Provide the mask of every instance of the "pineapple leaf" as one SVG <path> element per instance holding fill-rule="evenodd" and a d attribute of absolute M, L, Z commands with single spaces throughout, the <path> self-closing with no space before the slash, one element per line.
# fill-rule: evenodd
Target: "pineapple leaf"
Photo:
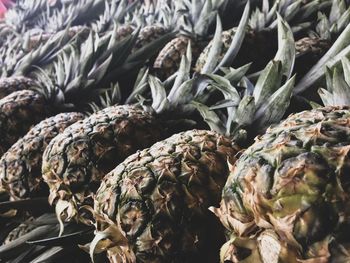
<path fill-rule="evenodd" d="M 323 69 L 324 65 L 331 67 L 335 65 L 340 62 L 343 57 L 350 54 L 350 24 L 346 26 L 346 27 L 326 54 L 317 62 L 303 78 L 299 81 L 294 90 L 295 93 L 298 94 L 304 91 L 314 84 L 318 80 L 325 74 Z"/>
<path fill-rule="evenodd" d="M 347 57 L 343 57 L 341 61 L 344 75 L 345 79 L 346 82 L 349 87 L 350 85 L 350 61 Z"/>
<path fill-rule="evenodd" d="M 282 74 L 287 78 L 285 79 L 289 79 L 292 73 L 295 59 L 295 46 L 293 34 L 290 27 L 289 26 L 282 18 L 278 13 L 278 50 L 274 60 L 279 61 L 281 61 L 282 65 Z"/>
<path fill-rule="evenodd" d="M 271 124 L 280 121 L 289 105 L 295 81 L 295 76 L 290 79 L 269 98 L 266 103 L 261 106 L 257 111 L 255 115 L 255 120 L 257 124 L 257 129 L 264 129 Z"/>
<path fill-rule="evenodd" d="M 219 133 L 224 134 L 226 133 L 226 129 L 222 122 L 218 116 L 215 112 L 210 110 L 210 108 L 205 105 L 195 101 L 192 101 L 191 103 L 198 111 L 201 115 L 205 122 L 207 123 L 211 130 L 215 131 Z"/>
<path fill-rule="evenodd" d="M 216 26 L 216 30 L 214 35 L 213 40 L 212 46 L 208 55 L 208 57 L 201 71 L 202 74 L 209 73 L 213 72 L 214 69 L 217 64 L 222 48 L 222 42 L 221 38 L 222 32 L 222 26 L 221 21 L 219 16 L 217 16 Z"/>
<path fill-rule="evenodd" d="M 151 90 L 153 102 L 152 103 L 152 108 L 157 112 L 159 111 L 164 101 L 167 99 L 166 92 L 160 80 L 157 78 L 151 75 L 149 75 L 148 78 L 148 82 Z"/>
<path fill-rule="evenodd" d="M 333 98 L 333 94 L 327 90 L 322 88 L 321 87 L 318 91 L 319 96 L 320 96 L 322 101 L 325 107 L 326 106 L 331 106 L 335 105 Z"/>
<path fill-rule="evenodd" d="M 250 8 L 250 0 L 249 2 L 248 0 L 246 5 L 239 24 L 231 43 L 230 46 L 225 55 L 219 64 L 215 69 L 214 72 L 217 72 L 221 67 L 230 66 L 234 60 L 242 44 L 245 35 L 246 29 L 246 27 L 248 23 Z"/>
<path fill-rule="evenodd" d="M 280 61 L 277 61 L 271 60 L 260 75 L 255 86 L 255 88 L 253 94 L 257 108 L 267 101 L 267 100 L 276 90 L 279 86 L 281 82 L 281 75 L 282 66 Z"/>
<path fill-rule="evenodd" d="M 253 96 L 244 96 L 240 103 L 239 104 L 235 115 L 235 119 L 234 121 L 240 125 L 238 126 L 245 126 L 250 124 L 254 121 L 254 117 L 256 110 L 255 102 Z"/>

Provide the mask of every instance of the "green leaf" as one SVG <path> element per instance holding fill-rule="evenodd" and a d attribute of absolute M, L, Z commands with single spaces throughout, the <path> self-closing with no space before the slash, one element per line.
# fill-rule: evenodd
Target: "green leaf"
<path fill-rule="evenodd" d="M 341 72 L 336 68 L 335 68 L 333 72 L 332 84 L 333 90 L 333 102 L 336 104 L 332 106 L 339 106 L 350 105 L 350 88 L 345 81 L 343 76 Z"/>
<path fill-rule="evenodd" d="M 281 75 L 282 66 L 280 61 L 270 61 L 258 78 L 253 94 L 257 109 L 261 105 L 266 102 L 269 97 L 274 93 L 279 86 L 281 82 L 282 73 Z"/>
<path fill-rule="evenodd" d="M 284 21 L 280 15 L 278 13 L 278 50 L 274 59 L 274 60 L 279 61 L 281 61 L 282 65 L 282 74 L 287 78 L 285 79 L 289 79 L 292 73 L 295 59 L 295 45 L 293 33 L 290 28 L 288 24 Z"/>
<path fill-rule="evenodd" d="M 325 65 L 331 67 L 335 65 L 340 62 L 343 57 L 350 54 L 350 23 L 340 35 L 332 46 L 328 51 L 311 69 L 303 78 L 299 81 L 294 90 L 295 93 L 298 94 L 309 88 L 311 86 L 325 74 L 323 69 Z"/>
<path fill-rule="evenodd" d="M 344 56 L 341 61 L 344 75 L 345 79 L 346 82 L 349 87 L 350 85 L 350 60 L 345 56 Z"/>
<path fill-rule="evenodd" d="M 289 105 L 295 81 L 295 76 L 287 81 L 285 85 L 278 89 L 257 111 L 255 116 L 255 120 L 257 124 L 256 128 L 259 130 L 267 128 L 267 126 L 280 121 Z"/>
<path fill-rule="evenodd" d="M 325 107 L 326 106 L 331 106 L 335 105 L 333 98 L 333 94 L 327 90 L 322 88 L 321 87 L 318 91 L 319 96 L 320 96 L 322 101 Z"/>
<path fill-rule="evenodd" d="M 166 92 L 159 79 L 151 75 L 149 75 L 148 80 L 151 90 L 153 103 L 152 102 L 152 107 L 157 113 L 163 102 L 166 98 Z"/>
<path fill-rule="evenodd" d="M 214 111 L 212 111 L 205 105 L 195 101 L 192 101 L 191 103 L 198 111 L 201 115 L 204 120 L 208 125 L 212 131 L 215 131 L 221 134 L 225 134 L 226 130 L 226 128 L 218 116 Z"/>
<path fill-rule="evenodd" d="M 248 1 L 246 5 L 242 16 L 239 24 L 236 31 L 229 48 L 221 61 L 214 71 L 215 72 L 216 72 L 222 67 L 230 66 L 234 60 L 243 42 L 246 31 L 246 27 L 248 23 L 250 8 L 250 2 Z"/>
<path fill-rule="evenodd" d="M 236 122 L 241 126 L 245 126 L 250 124 L 254 121 L 254 117 L 256 109 L 255 104 L 254 97 L 252 96 L 246 96 L 245 95 L 239 104 L 236 112 L 235 121 Z"/>
<path fill-rule="evenodd" d="M 219 59 L 219 56 L 222 50 L 222 38 L 221 40 L 222 34 L 222 26 L 221 21 L 219 16 L 217 16 L 216 26 L 216 30 L 212 41 L 212 45 L 209 52 L 208 57 L 200 72 L 203 74 L 208 73 L 212 73 L 214 70 L 216 66 Z"/>

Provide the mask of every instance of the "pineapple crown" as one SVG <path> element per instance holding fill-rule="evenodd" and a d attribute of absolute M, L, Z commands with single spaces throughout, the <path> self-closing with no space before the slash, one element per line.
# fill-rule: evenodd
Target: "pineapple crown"
<path fill-rule="evenodd" d="M 41 27 L 47 32 L 56 32 L 66 28 L 68 24 L 75 25 L 85 25 L 87 21 L 92 21 L 97 18 L 104 12 L 105 8 L 105 0 L 81 0 L 62 5 L 62 8 L 48 9 L 45 14 L 46 18 L 43 18 Z"/>
<path fill-rule="evenodd" d="M 25 32 L 27 28 L 32 28 L 35 23 L 38 17 L 48 8 L 48 4 L 46 0 L 39 0 L 35 1 L 31 0 L 18 0 L 14 6 L 7 11 L 5 15 L 5 19 L 6 23 L 12 27 L 16 31 L 19 33 Z"/>
<path fill-rule="evenodd" d="M 190 72 L 191 68 L 192 58 L 191 46 L 189 42 L 187 47 L 186 54 L 183 55 L 181 61 L 179 68 L 176 73 L 175 73 L 163 82 L 158 78 L 148 74 L 148 70 L 144 69 L 140 72 L 136 82 L 134 90 L 126 101 L 128 103 L 138 101 L 141 106 L 147 111 L 158 114 L 163 114 L 167 112 L 187 112 L 188 102 L 192 100 L 194 96 L 194 78 L 191 78 Z M 150 90 L 152 99 L 150 102 L 141 95 L 149 89 Z"/>
<path fill-rule="evenodd" d="M 43 67 L 48 64 L 52 62 L 65 45 L 69 43 L 74 41 L 77 38 L 71 38 L 68 35 L 68 27 L 67 29 L 56 34 L 51 36 L 45 44 L 40 44 L 38 48 L 31 50 L 28 47 L 31 41 L 30 33 L 26 33 L 23 37 L 19 36 L 15 38 L 9 38 L 9 43 L 8 47 L 1 50 L 4 66 L 1 70 L 1 77 L 16 76 L 27 75 L 29 74 L 38 67 Z M 38 40 L 40 43 L 40 34 Z M 76 35 L 78 39 L 79 34 Z"/>
<path fill-rule="evenodd" d="M 327 88 L 328 89 L 320 88 L 318 92 L 321 98 L 324 105 L 327 106 L 350 106 L 350 61 L 347 57 L 343 57 L 341 61 L 341 66 L 336 66 L 332 68 L 326 67 L 325 72 Z"/>
<path fill-rule="evenodd" d="M 222 68 L 223 76 L 216 74 L 204 74 L 208 79 L 209 90 L 213 88 L 218 90 L 224 95 L 224 100 L 219 102 L 211 107 L 207 106 L 195 101 L 193 104 L 201 114 L 211 129 L 226 135 L 231 136 L 238 141 L 246 139 L 248 126 L 254 126 L 254 130 L 258 132 L 265 129 L 271 124 L 279 121 L 283 116 L 288 106 L 292 93 L 295 77 L 291 77 L 295 56 L 295 50 L 293 34 L 288 24 L 279 16 L 278 23 L 278 43 L 279 47 L 275 57 L 265 68 L 260 74 L 256 82 L 255 86 L 243 75 L 247 72 L 249 65 L 244 66 L 238 69 L 228 68 Z M 246 87 L 241 93 L 231 84 L 239 80 Z M 219 111 L 216 114 L 215 110 L 221 110 L 226 109 L 226 115 Z M 283 85 L 283 78 L 285 80 Z"/>
<path fill-rule="evenodd" d="M 140 2 L 136 1 L 134 3 L 132 12 L 128 12 L 124 17 L 122 22 L 125 24 L 132 24 L 138 26 L 142 26 L 159 24 L 167 28 L 172 28 L 176 21 L 175 12 L 175 6 L 174 2 L 167 0 L 161 0 L 155 1 L 147 0 L 149 1 Z M 134 4 L 137 2 L 138 5 Z"/>
<path fill-rule="evenodd" d="M 40 90 L 46 98 L 58 107 L 70 108 L 79 107 L 85 108 L 86 104 L 94 101 L 99 98 L 99 95 L 107 90 L 111 83 L 115 83 L 122 74 L 128 71 L 138 68 L 151 56 L 171 37 L 169 33 L 150 43 L 141 49 L 131 54 L 131 50 L 136 42 L 139 30 L 138 30 L 128 37 L 118 41 L 115 35 L 118 30 L 115 29 L 103 37 L 99 37 L 97 33 L 91 32 L 88 38 L 82 43 L 76 42 L 69 45 L 58 55 L 57 59 L 52 66 L 45 71 L 41 70 L 35 75 L 41 84 Z"/>
<path fill-rule="evenodd" d="M 320 4 L 320 0 L 314 0 L 304 5 L 302 0 L 283 0 L 273 1 L 272 6 L 268 0 L 263 0 L 262 3 L 261 8 L 257 7 L 252 13 L 249 20 L 248 24 L 249 28 L 256 32 L 268 29 L 268 30 L 275 29 L 278 23 L 278 14 L 283 17 L 284 20 L 293 25 L 292 30 L 295 33 L 311 26 L 310 22 L 308 21 L 309 17 L 319 10 L 322 10 L 328 6 L 330 1 L 324 1 Z"/>
<path fill-rule="evenodd" d="M 312 36 L 316 36 L 327 40 L 331 40 L 334 35 L 337 35 L 343 31 L 350 21 L 350 7 L 347 6 L 344 0 L 337 0 L 332 2 L 331 8 L 330 12 L 328 16 L 320 11 L 318 14 L 318 22 L 315 28 L 315 31 L 311 31 L 310 34 Z"/>
<path fill-rule="evenodd" d="M 180 1 L 175 2 L 176 17 L 178 22 L 176 26 L 179 31 L 186 35 L 192 36 L 203 37 L 207 36 L 210 27 L 213 23 L 221 7 L 224 6 L 227 0 L 195 0 L 187 1 L 184 0 Z"/>

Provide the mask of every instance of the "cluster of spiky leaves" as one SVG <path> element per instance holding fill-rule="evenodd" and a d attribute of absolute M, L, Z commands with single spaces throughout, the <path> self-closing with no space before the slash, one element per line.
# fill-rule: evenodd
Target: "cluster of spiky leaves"
<path fill-rule="evenodd" d="M 349 200 L 348 177 L 349 161 L 348 157 L 350 110 L 346 107 L 327 107 L 303 112 L 292 115 L 278 125 L 271 128 L 262 136 L 257 138 L 256 142 L 248 148 L 236 163 L 225 186 L 220 208 L 214 210 L 231 234 L 231 239 L 222 251 L 222 259 L 234 262 L 245 259 L 246 262 L 279 262 L 295 262 L 299 260 L 320 260 L 326 262 L 340 262 L 349 258 L 346 253 L 349 240 L 345 233 L 349 232 L 349 217 L 348 206 Z M 260 236 L 266 230 L 271 230 L 273 234 Z"/>
<path fill-rule="evenodd" d="M 97 218 L 97 229 L 102 235 L 97 234 L 97 239 L 107 238 L 100 247 L 107 247 L 110 262 L 197 262 L 205 261 L 213 262 L 217 260 L 218 250 L 223 234 L 221 227 L 208 212 L 208 207 L 219 202 L 221 190 L 225 182 L 229 170 L 228 163 L 232 162 L 239 148 L 232 143 L 230 139 L 214 132 L 203 130 L 192 130 L 175 135 L 131 156 L 118 166 L 104 178 L 95 198 L 95 209 L 98 214 Z"/>

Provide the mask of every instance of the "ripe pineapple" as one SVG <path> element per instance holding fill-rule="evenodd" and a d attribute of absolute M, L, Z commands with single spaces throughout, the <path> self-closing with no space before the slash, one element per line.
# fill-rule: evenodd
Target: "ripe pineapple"
<path fill-rule="evenodd" d="M 93 114 L 89 117 L 70 126 L 52 140 L 47 147 L 43 155 L 42 174 L 43 178 L 50 188 L 50 195 L 49 200 L 51 204 L 56 204 L 57 210 L 63 205 L 65 209 L 58 213 L 59 218 L 63 218 L 68 220 L 72 218 L 76 219 L 76 214 L 81 205 L 88 203 L 91 197 L 90 194 L 94 193 L 98 187 L 102 177 L 128 156 L 137 150 L 145 148 L 162 138 L 163 129 L 155 118 L 150 114 L 133 106 L 124 105 L 126 106 L 113 106 Z"/>
<path fill-rule="evenodd" d="M 95 197 L 95 211 L 98 215 L 97 220 L 97 230 L 111 234 L 108 246 L 108 254 L 109 262 L 217 262 L 218 247 L 223 239 L 223 232 L 221 227 L 208 212 L 208 206 L 218 203 L 221 191 L 229 171 L 227 163 L 234 162 L 239 148 L 228 138 L 217 133 L 204 130 L 193 130 L 177 134 L 129 157 L 105 177 Z"/>
<path fill-rule="evenodd" d="M 182 14 L 174 18 L 178 21 L 176 26 L 179 31 L 179 36 L 175 38 L 164 46 L 158 55 L 154 63 L 153 67 L 156 73 L 160 78 L 164 79 L 175 73 L 180 64 L 181 58 L 185 53 L 188 43 L 191 43 L 194 59 L 196 60 L 202 49 L 207 43 L 209 27 L 215 22 L 215 16 L 218 12 L 219 8 L 226 2 L 222 0 L 216 1 L 206 1 L 203 0 L 199 1 L 179 1 L 175 2 L 176 11 Z"/>
<path fill-rule="evenodd" d="M 349 258 L 349 241 L 346 235 L 349 231 L 349 184 L 346 176 L 350 163 L 348 157 L 350 124 L 350 112 L 348 107 L 334 106 L 306 111 L 289 116 L 286 120 L 268 130 L 264 135 L 257 138 L 255 143 L 247 149 L 236 163 L 224 188 L 220 208 L 213 210 L 230 233 L 230 239 L 222 249 L 222 262 L 298 262 L 302 261 L 325 262 L 347 262 Z"/>
<path fill-rule="evenodd" d="M 85 115 L 73 112 L 71 113 L 62 113 L 42 121 L 36 125 L 24 136 L 14 144 L 12 146 L 0 159 L 0 185 L 10 196 L 12 200 L 42 196 L 48 196 L 48 190 L 47 185 L 43 182 L 41 174 L 42 155 L 49 142 L 60 133 L 68 126 L 84 118 Z"/>
<path fill-rule="evenodd" d="M 217 247 L 225 233 L 207 213 L 208 205 L 219 197 L 222 186 L 239 150 L 237 143 L 245 129 L 253 126 L 256 133 L 271 123 L 279 121 L 288 105 L 292 92 L 293 78 L 280 88 L 282 76 L 292 70 L 289 63 L 295 57 L 291 54 L 280 61 L 272 61 L 265 69 L 257 82 L 254 94 L 247 94 L 241 97 L 231 84 L 241 81 L 243 69 L 228 69 L 224 76 L 210 74 L 203 76 L 202 89 L 216 87 L 225 94 L 224 107 L 217 104 L 211 109 L 195 100 L 191 104 L 198 109 L 212 130 L 191 130 L 177 134 L 129 157 L 105 177 L 94 198 L 94 215 L 97 233 L 90 246 L 90 253 L 106 251 L 110 262 L 218 262 L 218 252 Z M 280 50 L 294 48 L 294 42 L 287 33 Z M 223 113 L 216 115 L 213 108 L 227 108 L 226 118 L 222 119 Z"/>
<path fill-rule="evenodd" d="M 0 155 L 4 154 L 19 138 L 26 134 L 33 124 L 37 123 L 51 114 L 49 108 L 47 101 L 41 95 L 34 91 L 30 90 L 22 90 L 14 92 L 0 100 L 0 139 Z"/>
<path fill-rule="evenodd" d="M 152 52 L 165 39 L 158 40 L 149 44 L 148 49 L 149 53 L 145 56 L 130 59 L 125 53 L 129 52 L 135 41 L 135 35 L 121 42 L 130 44 L 127 49 L 123 44 L 114 40 L 111 33 L 107 38 L 100 39 L 98 36 L 90 35 L 88 39 L 79 46 L 71 46 L 61 53 L 49 73 L 41 71 L 36 75 L 40 87 L 34 91 L 22 90 L 11 94 L 3 99 L 4 106 L 0 106 L 0 115 L 7 119 L 0 122 L 1 142 L 0 153 L 2 154 L 16 141 L 28 131 L 31 126 L 36 124 L 40 121 L 56 113 L 69 110 L 76 110 L 81 111 L 86 110 L 87 105 L 97 100 L 104 87 L 109 87 L 111 80 L 104 84 L 105 79 L 116 78 L 114 71 L 128 66 L 130 70 L 134 69 L 148 59 Z M 34 117 L 28 117 L 34 108 L 39 114 L 33 114 Z M 20 108 L 21 112 L 12 111 Z M 14 130 L 15 127 L 21 127 L 21 129 Z M 25 119 L 21 119 L 22 114 Z"/>
<path fill-rule="evenodd" d="M 168 31 L 165 27 L 159 24 L 155 24 L 157 25 L 148 25 L 144 27 L 141 29 L 136 41 L 133 51 L 139 50 L 140 49 L 153 41 L 157 39 L 161 36 L 165 35 Z"/>
<path fill-rule="evenodd" d="M 13 76 L 15 77 L 0 78 L 0 99 L 1 99 L 15 91 L 22 90 L 27 89 L 25 90 L 31 89 L 37 86 L 37 85 L 33 79 L 27 77 L 21 76 Z"/>

